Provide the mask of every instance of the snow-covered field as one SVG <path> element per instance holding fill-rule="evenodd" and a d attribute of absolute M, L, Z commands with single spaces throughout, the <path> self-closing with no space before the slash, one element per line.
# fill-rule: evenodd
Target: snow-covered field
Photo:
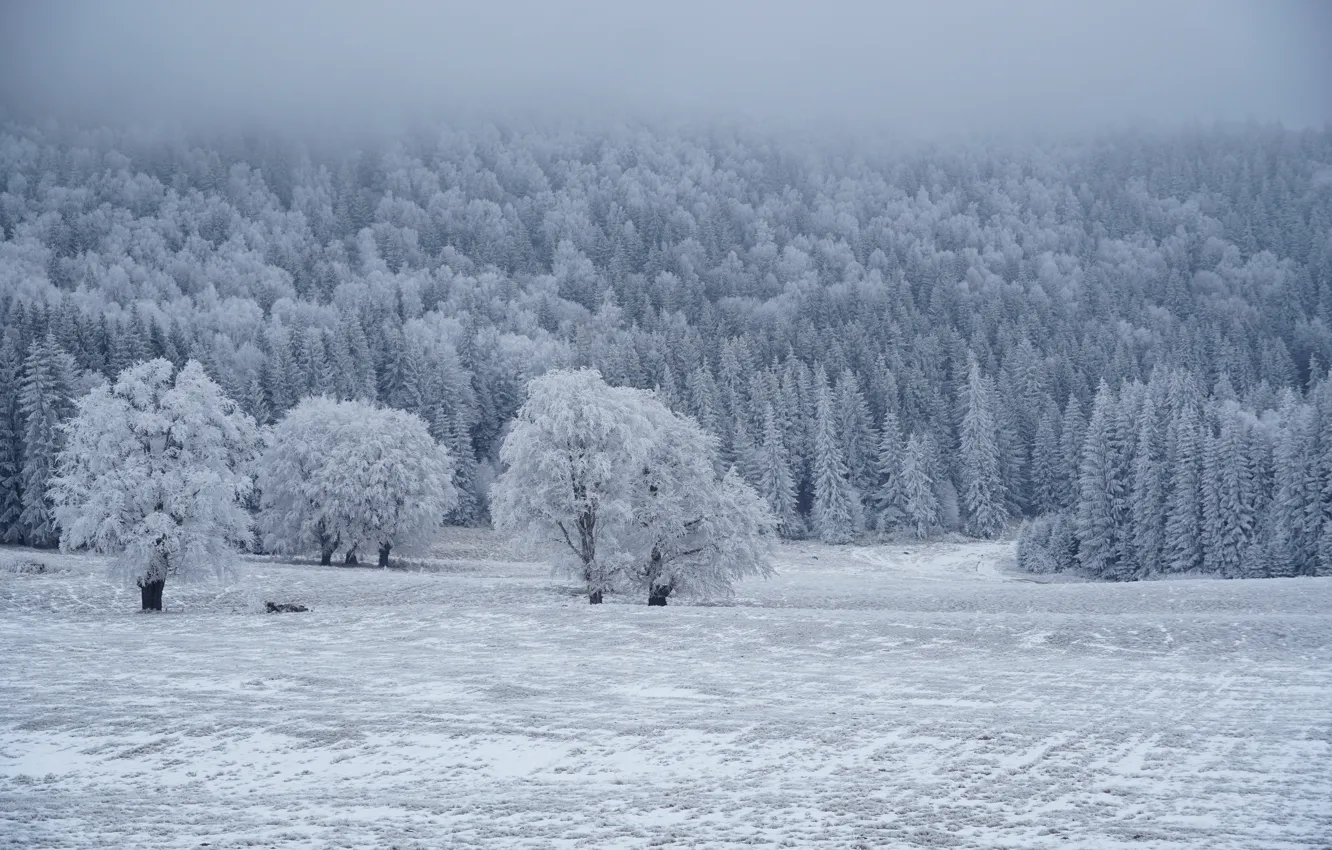
<path fill-rule="evenodd" d="M 29 847 L 794 847 L 1326 848 L 1332 845 L 1332 579 L 1044 584 L 1005 572 L 1012 548 L 999 543 L 832 549 L 810 544 L 782 548 L 777 579 L 744 583 L 732 605 L 649 608 L 636 599 L 595 607 L 541 566 L 503 561 L 485 532 L 452 536 L 439 558 L 412 572 L 245 561 L 240 568 L 256 589 L 168 585 L 164 614 L 139 615 L 137 595 L 105 584 L 94 559 L 0 549 L 0 846 Z M 264 600 L 307 603 L 308 614 L 258 614 Z M 21 573 L 23 562 L 45 563 L 44 573 Z"/>

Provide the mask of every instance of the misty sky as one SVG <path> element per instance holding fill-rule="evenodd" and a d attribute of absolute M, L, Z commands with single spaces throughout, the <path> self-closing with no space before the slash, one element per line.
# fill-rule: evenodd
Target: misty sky
<path fill-rule="evenodd" d="M 350 122 L 437 117 L 443 108 L 462 106 L 508 116 L 536 110 L 590 114 L 699 116 L 891 129 L 904 134 L 1080 129 L 1138 121 L 1280 120 L 1288 126 L 1320 125 L 1332 119 L 1332 0 L 1054 0 L 875 2 L 868 0 L 662 0 L 650 3 L 631 0 L 407 0 L 375 2 L 186 2 L 182 0 L 0 0 L 0 97 L 18 116 L 72 115 L 89 119 Z"/>

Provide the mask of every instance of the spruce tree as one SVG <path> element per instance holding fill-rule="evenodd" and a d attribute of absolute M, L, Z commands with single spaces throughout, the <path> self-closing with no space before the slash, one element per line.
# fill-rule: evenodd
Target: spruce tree
<path fill-rule="evenodd" d="M 1130 542 L 1137 573 L 1141 576 L 1157 575 L 1163 571 L 1166 509 L 1169 483 L 1169 469 L 1167 465 L 1168 411 L 1162 408 L 1164 401 L 1160 390 L 1165 386 L 1157 380 L 1140 410 L 1137 423 L 1136 455 L 1133 460 L 1131 502 L 1132 533 Z"/>
<path fill-rule="evenodd" d="M 266 380 L 265 393 L 271 408 L 270 412 L 272 416 L 279 417 L 296 404 L 300 397 L 303 381 L 296 378 L 297 370 L 293 360 L 288 331 L 280 324 L 275 322 L 268 336 L 268 356 L 263 374 Z"/>
<path fill-rule="evenodd" d="M 48 492 L 49 483 L 56 471 L 58 454 L 63 444 L 61 426 L 74 412 L 72 384 L 76 368 L 72 358 L 48 335 L 45 339 L 32 345 L 25 361 L 20 397 L 21 412 L 24 420 L 24 447 L 22 477 L 22 511 L 19 521 L 24 541 L 33 546 L 53 546 L 59 541 L 59 530 Z"/>
<path fill-rule="evenodd" d="M 967 529 L 970 534 L 980 537 L 993 537 L 1003 530 L 1007 518 L 1003 485 L 1000 476 L 1000 461 L 997 434 L 990 389 L 974 357 L 970 362 L 968 379 L 963 392 L 962 403 L 963 414 L 960 431 L 960 455 L 964 505 L 967 511 Z"/>
<path fill-rule="evenodd" d="M 905 520 L 905 498 L 901 471 L 905 447 L 898 418 L 891 409 L 884 414 L 877 455 L 878 486 L 874 494 L 873 503 L 875 514 L 875 526 L 882 531 L 891 531 Z"/>
<path fill-rule="evenodd" d="M 815 438 L 813 519 L 820 538 L 825 543 L 847 543 L 853 541 L 859 529 L 858 498 L 849 479 L 849 472 L 842 454 L 842 448 L 837 429 L 837 420 L 831 395 L 826 383 L 819 389 Z"/>
<path fill-rule="evenodd" d="M 1038 515 L 1055 512 L 1062 507 L 1064 483 L 1061 479 L 1061 459 L 1058 433 L 1059 419 L 1056 409 L 1052 403 L 1038 421 L 1034 439 L 1030 472 L 1032 495 L 1032 511 Z"/>
<path fill-rule="evenodd" d="M 1305 506 L 1309 502 L 1310 460 L 1315 459 L 1310 430 L 1311 419 L 1309 406 L 1302 403 L 1294 391 L 1289 389 L 1283 393 L 1279 409 L 1279 426 L 1274 436 L 1272 497 L 1266 525 L 1269 541 L 1271 575 L 1288 576 L 1313 574 L 1316 556 L 1312 543 L 1317 538 L 1306 531 Z"/>
<path fill-rule="evenodd" d="M 1127 480 L 1124 468 L 1123 445 L 1115 396 L 1103 381 L 1095 398 L 1084 444 L 1080 469 L 1077 520 L 1080 543 L 1079 559 L 1084 569 L 1098 577 L 1118 579 L 1127 577 L 1127 565 L 1120 563 L 1123 551 L 1122 536 L 1127 526 L 1128 506 Z"/>
<path fill-rule="evenodd" d="M 390 406 L 412 413 L 424 419 L 428 417 L 425 367 L 419 347 L 410 340 L 398 335 L 394 339 L 395 355 L 389 388 L 388 401 Z"/>
<path fill-rule="evenodd" d="M 1203 565 L 1202 536 L 1202 431 L 1196 407 L 1189 403 L 1180 409 L 1171 425 L 1167 462 L 1172 474 L 1166 510 L 1165 543 L 1162 562 L 1166 571 L 1174 573 L 1189 572 L 1201 569 Z"/>
<path fill-rule="evenodd" d="M 1257 513 L 1257 497 L 1252 464 L 1242 423 L 1232 414 L 1224 417 L 1217 445 L 1218 465 L 1217 493 L 1218 499 L 1218 546 L 1216 571 L 1228 578 L 1243 577 L 1242 565 L 1256 531 Z"/>
<path fill-rule="evenodd" d="M 777 530 L 782 537 L 789 538 L 796 536 L 799 530 L 799 519 L 796 509 L 796 493 L 790 470 L 790 461 L 783 441 L 782 430 L 772 406 L 767 404 L 764 409 L 764 425 L 763 440 L 758 452 L 758 477 L 756 488 L 760 496 L 764 498 L 777 521 Z"/>
<path fill-rule="evenodd" d="M 901 469 L 901 484 L 903 496 L 905 517 L 917 538 L 924 539 L 939 526 L 941 519 L 939 502 L 934 489 L 928 449 L 924 439 L 918 434 L 911 435 L 902 454 Z"/>
<path fill-rule="evenodd" d="M 1202 450 L 1202 476 L 1200 482 L 1200 493 L 1202 522 L 1200 539 L 1203 556 L 1203 568 L 1209 572 L 1217 571 L 1221 562 L 1222 531 L 1221 508 L 1221 480 L 1219 442 L 1212 425 L 1208 424 L 1204 428 L 1201 442 Z"/>
<path fill-rule="evenodd" d="M 22 527 L 19 521 L 23 510 L 23 441 L 24 423 L 20 401 L 20 392 L 23 375 L 22 359 L 17 343 L 18 333 L 12 328 L 5 331 L 3 341 L 0 345 L 0 542 L 15 543 L 22 541 Z"/>
<path fill-rule="evenodd" d="M 844 454 L 853 486 L 860 492 L 867 492 L 872 488 L 875 477 L 875 447 L 869 408 L 855 373 L 848 368 L 843 371 L 836 384 L 835 395 L 836 416 Z"/>
<path fill-rule="evenodd" d="M 1080 404 L 1075 397 L 1070 396 L 1066 403 L 1061 421 L 1060 432 L 1059 478 L 1060 482 L 1060 506 L 1075 515 L 1078 501 L 1081 455 L 1087 426 Z"/>

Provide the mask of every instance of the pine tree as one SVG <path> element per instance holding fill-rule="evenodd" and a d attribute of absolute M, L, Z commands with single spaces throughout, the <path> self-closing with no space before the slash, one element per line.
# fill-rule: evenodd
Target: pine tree
<path fill-rule="evenodd" d="M 1320 506 L 1324 523 L 1317 527 L 1317 554 L 1315 572 L 1316 576 L 1332 576 L 1332 435 L 1324 431 L 1318 434 L 1322 443 L 1316 460 L 1317 476 L 1311 484 L 1311 500 Z M 1332 423 L 1332 404 L 1319 413 L 1324 426 Z M 1325 378 L 1324 385 L 1332 384 L 1332 378 Z M 1320 488 L 1315 489 L 1316 482 L 1321 480 Z M 1316 517 L 1317 513 L 1309 512 Z"/>
<path fill-rule="evenodd" d="M 20 397 L 20 405 L 25 427 L 22 484 L 23 510 L 19 519 L 23 539 L 32 546 L 53 546 L 59 541 L 59 530 L 48 492 L 50 480 L 56 471 L 57 457 L 63 443 L 60 426 L 72 415 L 74 408 L 72 382 L 76 368 L 72 358 L 48 335 L 43 341 L 33 344 L 25 361 Z"/>
<path fill-rule="evenodd" d="M 0 345 L 0 542 L 9 543 L 22 542 L 22 527 L 19 522 L 23 507 L 22 493 L 23 473 L 23 441 L 24 423 L 20 401 L 20 391 L 23 375 L 22 360 L 17 343 L 18 333 L 12 328 L 5 331 L 3 341 Z"/>
<path fill-rule="evenodd" d="M 1061 462 L 1058 432 L 1059 420 L 1056 408 L 1051 404 L 1038 421 L 1034 439 L 1031 464 L 1032 510 L 1038 515 L 1055 512 L 1062 507 L 1064 483 L 1061 479 Z"/>
<path fill-rule="evenodd" d="M 1197 410 L 1190 402 L 1180 409 L 1171 425 L 1170 442 L 1167 453 L 1167 464 L 1172 473 L 1166 511 L 1165 544 L 1162 564 L 1168 572 L 1177 573 L 1195 571 L 1203 567 L 1202 534 L 1202 459 L 1201 452 L 1203 436 Z"/>
<path fill-rule="evenodd" d="M 875 526 L 882 531 L 892 531 L 905 519 L 905 494 L 903 490 L 901 469 L 905 447 L 900 425 L 896 415 L 891 409 L 884 414 L 877 454 L 878 486 L 874 494 Z"/>
<path fill-rule="evenodd" d="M 292 356 L 289 335 L 285 327 L 275 322 L 268 336 L 268 355 L 264 372 L 267 383 L 264 388 L 273 416 L 278 417 L 296 404 L 299 399 L 303 385 L 303 379 L 297 378 L 298 371 Z"/>
<path fill-rule="evenodd" d="M 914 433 L 907 442 L 901 461 L 901 484 L 904 502 L 904 513 L 917 538 L 924 539 L 940 525 L 940 508 L 932 479 L 929 452 L 924 439 Z"/>
<path fill-rule="evenodd" d="M 1098 577 L 1117 579 L 1129 577 L 1132 566 L 1120 562 L 1124 549 L 1122 536 L 1126 529 L 1128 513 L 1127 475 L 1124 468 L 1123 441 L 1119 430 L 1115 396 L 1103 381 L 1095 398 L 1084 444 L 1079 478 L 1078 531 L 1080 540 L 1079 559 L 1084 569 Z"/>
<path fill-rule="evenodd" d="M 394 339 L 396 349 L 388 397 L 390 406 L 425 418 L 428 412 L 426 401 L 427 396 L 425 371 L 418 345 L 400 335 Z"/>
<path fill-rule="evenodd" d="M 744 482 L 756 487 L 760 474 L 758 451 L 750 435 L 746 415 L 740 415 L 733 418 L 733 427 L 729 442 L 731 463 Z"/>
<path fill-rule="evenodd" d="M 782 431 L 773 407 L 769 404 L 764 407 L 764 427 L 763 440 L 758 453 L 758 472 L 757 489 L 759 494 L 767 503 L 777 522 L 777 530 L 782 537 L 791 538 L 798 534 L 800 522 L 796 509 L 795 487 L 790 472 L 790 463 L 782 436 Z"/>
<path fill-rule="evenodd" d="M 1319 372 L 1318 367 L 1311 364 L 1311 373 L 1321 376 L 1309 394 L 1311 402 L 1311 431 L 1313 438 L 1311 442 L 1304 511 L 1304 528 L 1309 540 L 1311 573 L 1317 575 L 1332 575 L 1332 375 Z"/>
<path fill-rule="evenodd" d="M 854 539 L 859 530 L 858 497 L 849 479 L 849 472 L 842 454 L 842 447 L 836 427 L 837 422 L 832 397 L 825 383 L 819 390 L 815 439 L 813 519 L 821 541 L 828 543 L 848 543 Z"/>
<path fill-rule="evenodd" d="M 836 384 L 835 395 L 836 414 L 844 455 L 850 474 L 851 482 L 858 492 L 867 492 L 872 488 L 875 478 L 875 447 L 868 405 L 855 374 L 848 368 L 843 371 Z"/>
<path fill-rule="evenodd" d="M 253 417 L 258 425 L 267 425 L 273 422 L 272 409 L 265 390 L 267 369 L 266 364 L 261 364 L 258 371 L 251 380 L 248 386 L 243 403 L 244 410 Z"/>
<path fill-rule="evenodd" d="M 1217 485 L 1219 515 L 1217 569 L 1221 575 L 1231 578 L 1243 577 L 1242 565 L 1255 534 L 1257 518 L 1257 496 L 1252 463 L 1246 443 L 1243 424 L 1232 414 L 1224 417 L 1217 447 L 1219 465 Z"/>
<path fill-rule="evenodd" d="M 1168 497 L 1169 471 L 1167 464 L 1168 412 L 1160 407 L 1164 402 L 1160 389 L 1165 385 L 1157 380 L 1139 412 L 1137 424 L 1136 456 L 1133 460 L 1131 502 L 1132 533 L 1130 542 L 1137 573 L 1140 577 L 1162 573 L 1165 541 L 1166 502 Z"/>
<path fill-rule="evenodd" d="M 1070 396 L 1065 406 L 1060 428 L 1060 461 L 1059 465 L 1060 495 L 1060 506 L 1074 512 L 1078 502 L 1078 492 L 1081 456 L 1087 426 L 1080 404 L 1075 397 Z"/>
<path fill-rule="evenodd" d="M 1293 390 L 1287 390 L 1283 395 L 1279 410 L 1280 424 L 1274 438 L 1273 455 L 1273 492 L 1267 525 L 1272 576 L 1290 576 L 1312 574 L 1315 570 L 1316 553 L 1315 538 L 1306 531 L 1305 506 L 1309 501 L 1310 460 L 1315 458 L 1311 435 L 1311 412 L 1309 406 L 1302 404 Z"/>
<path fill-rule="evenodd" d="M 970 362 L 968 379 L 963 393 L 962 404 L 963 413 L 960 431 L 960 454 L 964 504 L 968 514 L 967 527 L 969 533 L 981 537 L 993 537 L 1003 530 L 1007 518 L 1000 469 L 999 449 L 990 389 L 980 372 L 979 366 L 974 357 Z"/>
<path fill-rule="evenodd" d="M 1209 572 L 1216 572 L 1221 564 L 1222 532 L 1221 507 L 1221 480 L 1219 440 L 1210 423 L 1204 427 L 1201 443 L 1202 449 L 1202 475 L 1200 481 L 1201 514 L 1202 518 L 1200 541 L 1203 555 L 1203 568 Z"/>
<path fill-rule="evenodd" d="M 720 415 L 716 384 L 709 370 L 704 366 L 700 366 L 689 373 L 685 383 L 689 398 L 689 413 L 696 419 L 706 432 L 715 436 L 720 436 Z"/>
<path fill-rule="evenodd" d="M 458 408 L 447 419 L 447 429 L 438 438 L 449 450 L 455 460 L 454 482 L 459 500 L 447 519 L 452 523 L 463 525 L 475 525 L 485 521 L 484 509 L 477 491 L 477 463 L 473 443 L 462 411 Z"/>

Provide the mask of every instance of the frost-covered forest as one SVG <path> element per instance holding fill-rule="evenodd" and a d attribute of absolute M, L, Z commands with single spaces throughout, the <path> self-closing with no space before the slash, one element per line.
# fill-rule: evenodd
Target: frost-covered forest
<path fill-rule="evenodd" d="M 418 414 L 456 462 L 454 523 L 486 524 L 503 441 L 532 378 L 558 367 L 595 366 L 610 384 L 649 389 L 716 439 L 718 476 L 732 468 L 766 500 L 782 535 L 845 542 L 868 536 L 1000 535 L 1024 519 L 1018 561 L 1029 570 L 1079 569 L 1116 580 L 1198 570 L 1232 576 L 1332 574 L 1332 130 L 1229 126 L 1164 133 L 1117 133 L 1033 146 L 996 142 L 917 147 L 778 139 L 754 132 L 653 125 L 577 127 L 443 126 L 390 138 L 308 143 L 277 134 L 200 135 L 7 125 L 0 132 L 0 537 L 45 546 L 58 538 L 47 491 L 66 421 L 82 393 L 140 360 L 194 360 L 261 425 L 274 423 L 308 395 L 372 402 Z"/>

